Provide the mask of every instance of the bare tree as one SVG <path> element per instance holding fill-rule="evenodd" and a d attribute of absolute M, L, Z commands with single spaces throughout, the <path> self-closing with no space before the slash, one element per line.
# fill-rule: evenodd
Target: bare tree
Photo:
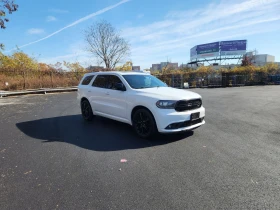
<path fill-rule="evenodd" d="M 88 46 L 86 50 L 90 52 L 104 63 L 107 69 L 115 69 L 116 64 L 120 63 L 123 59 L 129 55 L 130 51 L 130 46 L 127 40 L 121 37 L 119 32 L 109 23 L 103 20 L 95 23 L 91 26 L 85 31 L 85 39 Z"/>
<path fill-rule="evenodd" d="M 5 29 L 6 28 L 5 23 L 6 22 L 10 21 L 8 20 L 10 19 L 6 18 L 6 14 L 5 10 L 8 10 L 9 14 L 11 14 L 16 11 L 17 11 L 18 7 L 18 5 L 13 3 L 15 2 L 12 0 L 0 0 L 0 27 L 1 29 Z M 2 43 L 0 43 L 0 49 L 4 49 L 4 44 Z"/>
<path fill-rule="evenodd" d="M 253 65 L 254 56 L 246 55 L 244 55 L 242 61 L 241 66 L 249 66 Z"/>
<path fill-rule="evenodd" d="M 167 60 L 164 65 L 163 67 L 162 65 L 162 71 L 161 69 L 162 73 L 165 73 L 171 70 L 172 70 L 171 67 L 170 63 L 171 65 L 171 58 L 170 60 L 167 56 Z"/>

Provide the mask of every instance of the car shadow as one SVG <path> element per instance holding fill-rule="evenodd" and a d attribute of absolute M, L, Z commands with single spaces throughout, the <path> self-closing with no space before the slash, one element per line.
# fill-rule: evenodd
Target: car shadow
<path fill-rule="evenodd" d="M 193 132 L 188 132 L 169 135 L 165 135 L 159 134 L 152 138 L 153 139 L 146 140 L 139 138 L 134 132 L 131 126 L 126 124 L 100 117 L 95 117 L 92 122 L 85 122 L 81 115 L 70 115 L 68 116 L 62 116 L 17 123 L 16 125 L 19 130 L 32 138 L 40 140 L 45 143 L 58 142 L 63 142 L 75 145 L 89 150 L 100 151 L 113 151 L 144 148 L 168 144 L 181 140 L 193 135 Z"/>

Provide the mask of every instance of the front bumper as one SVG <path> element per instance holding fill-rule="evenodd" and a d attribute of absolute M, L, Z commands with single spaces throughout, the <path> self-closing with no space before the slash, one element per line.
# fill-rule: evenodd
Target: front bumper
<path fill-rule="evenodd" d="M 205 115 L 205 109 L 203 106 L 198 109 L 187 111 L 182 112 L 178 112 L 172 109 L 159 109 L 155 110 L 154 115 L 157 125 L 158 131 L 161 133 L 170 133 L 181 132 L 185 131 L 192 130 L 205 124 L 205 119 L 204 121 Z M 199 117 L 201 120 L 194 124 L 186 122 L 190 122 L 191 114 L 196 113 L 200 112 L 198 113 L 200 113 L 200 117 Z M 169 125 L 174 124 L 178 124 L 178 123 L 187 125 L 185 126 L 187 127 L 183 127 L 172 129 L 168 128 Z"/>

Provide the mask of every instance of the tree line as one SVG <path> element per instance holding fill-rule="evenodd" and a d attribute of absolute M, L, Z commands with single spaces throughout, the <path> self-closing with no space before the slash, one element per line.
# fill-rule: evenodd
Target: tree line
<path fill-rule="evenodd" d="M 123 71 L 128 71 L 132 70 L 132 61 L 123 62 L 128 59 L 130 52 L 130 45 L 128 41 L 120 35 L 120 31 L 116 30 L 110 23 L 104 20 L 102 20 L 94 23 L 84 31 L 84 37 L 86 45 L 86 51 L 92 54 L 92 56 L 96 58 L 99 64 L 103 64 L 106 68 L 86 68 L 78 62 L 71 63 L 65 61 L 54 64 L 48 64 L 39 62 L 22 51 L 17 51 L 10 55 L 4 55 L 0 50 L 0 71 L 27 71 L 62 72 L 66 70 L 70 72 L 76 72 L 116 70 Z M 165 68 L 160 72 L 152 72 L 156 75 L 165 74 L 189 74 L 204 75 L 219 74 L 229 72 L 236 74 L 253 74 L 257 73 L 270 74 L 280 73 L 278 64 L 270 63 L 261 67 L 254 66 L 246 55 L 242 61 L 242 65 L 230 69 L 222 68 L 218 70 L 214 70 L 212 66 L 202 66 L 195 70 L 191 68 L 181 68 L 179 69 Z M 6 28 L 5 23 L 9 21 L 6 12 L 10 14 L 18 10 L 18 5 L 11 0 L 0 0 L 0 25 L 2 29 Z M 0 44 L 0 48 L 4 48 L 4 43 Z M 121 63 L 125 63 L 122 65 L 117 65 Z"/>

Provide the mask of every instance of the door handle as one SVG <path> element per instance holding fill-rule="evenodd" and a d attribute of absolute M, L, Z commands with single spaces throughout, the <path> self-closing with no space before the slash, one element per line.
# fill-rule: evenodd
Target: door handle
<path fill-rule="evenodd" d="M 107 91 L 106 95 L 110 95 Z"/>
<path fill-rule="evenodd" d="M 92 91 L 89 90 L 88 92 L 90 93 Z"/>

